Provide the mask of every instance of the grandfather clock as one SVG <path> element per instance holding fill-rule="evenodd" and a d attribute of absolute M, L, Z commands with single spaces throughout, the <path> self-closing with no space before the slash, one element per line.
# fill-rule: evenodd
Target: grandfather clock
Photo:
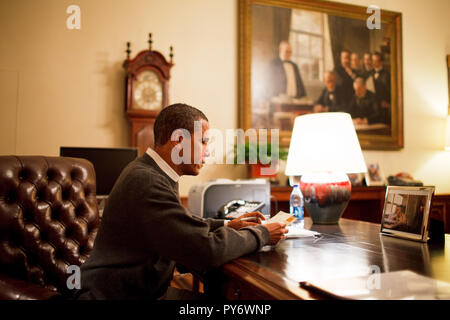
<path fill-rule="evenodd" d="M 126 71 L 126 82 L 125 109 L 127 117 L 131 124 L 130 145 L 138 148 L 140 156 L 144 153 L 149 146 L 153 147 L 154 143 L 154 139 L 153 128 L 155 119 L 160 111 L 169 104 L 168 90 L 170 75 L 170 71 L 173 64 L 173 49 L 171 45 L 170 50 L 170 62 L 168 62 L 160 52 L 152 50 L 152 35 L 150 32 L 148 41 L 150 49 L 141 51 L 132 59 L 130 59 L 130 42 L 127 42 L 127 58 L 122 65 Z"/>

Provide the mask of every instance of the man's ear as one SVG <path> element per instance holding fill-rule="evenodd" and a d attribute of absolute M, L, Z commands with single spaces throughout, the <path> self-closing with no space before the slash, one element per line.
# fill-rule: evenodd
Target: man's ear
<path fill-rule="evenodd" d="M 182 135 L 178 135 L 180 136 L 177 136 L 175 140 L 169 140 L 169 141 L 172 145 L 172 147 L 174 147 L 179 144 L 183 142 L 184 137 Z"/>
<path fill-rule="evenodd" d="M 182 143 L 184 138 L 182 130 L 175 130 L 172 134 L 171 138 L 169 141 L 172 147 L 172 148 Z"/>
<path fill-rule="evenodd" d="M 191 147 L 188 143 L 190 138 L 190 132 L 185 129 L 176 129 L 173 133 L 169 142 L 171 147 L 171 152 L 172 162 L 177 165 L 183 163 L 190 163 Z"/>

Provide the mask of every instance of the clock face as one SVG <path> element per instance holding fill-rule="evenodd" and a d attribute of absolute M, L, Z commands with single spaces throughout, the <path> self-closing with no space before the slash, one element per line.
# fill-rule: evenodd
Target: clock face
<path fill-rule="evenodd" d="M 163 93 L 162 84 L 157 75 L 154 71 L 147 70 L 140 73 L 136 78 L 134 83 L 133 94 L 133 108 L 136 109 L 153 110 L 157 110 L 162 108 Z"/>

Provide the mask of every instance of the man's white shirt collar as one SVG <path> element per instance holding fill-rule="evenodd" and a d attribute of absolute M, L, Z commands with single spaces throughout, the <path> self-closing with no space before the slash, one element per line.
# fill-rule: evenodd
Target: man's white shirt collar
<path fill-rule="evenodd" d="M 156 163 L 161 169 L 165 173 L 174 181 L 177 182 L 180 178 L 180 177 L 170 165 L 156 152 L 152 149 L 148 148 L 146 152 Z"/>
<path fill-rule="evenodd" d="M 177 183 L 180 177 L 169 165 L 165 160 L 160 157 L 160 155 L 150 148 L 148 148 L 146 152 L 146 154 L 150 156 L 163 171 L 165 173 L 173 180 Z M 228 226 L 227 225 L 229 221 L 228 220 L 224 220 L 224 226 Z"/>

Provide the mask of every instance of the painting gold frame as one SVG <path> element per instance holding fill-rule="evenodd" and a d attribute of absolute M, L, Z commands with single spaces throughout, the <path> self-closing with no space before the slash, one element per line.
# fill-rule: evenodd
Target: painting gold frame
<path fill-rule="evenodd" d="M 252 51 L 253 47 L 252 38 L 252 23 L 252 9 L 253 5 L 271 6 L 285 8 L 307 10 L 324 13 L 335 16 L 363 20 L 367 20 L 370 15 L 365 7 L 347 4 L 317 0 L 239 0 L 239 63 L 238 67 L 239 81 L 238 91 L 239 97 L 239 126 L 245 130 L 253 128 L 252 91 Z M 382 25 L 388 25 L 393 31 L 389 33 L 391 86 L 390 123 L 390 132 L 386 134 L 376 134 L 364 132 L 357 132 L 362 149 L 383 150 L 397 150 L 403 148 L 403 105 L 402 82 L 402 13 L 382 10 L 380 16 Z M 280 129 L 279 134 L 281 146 L 289 146 L 291 131 Z"/>
<path fill-rule="evenodd" d="M 447 65 L 448 77 L 448 90 L 449 104 L 448 106 L 449 110 L 448 114 L 450 115 L 450 55 L 447 55 L 446 58 Z"/>

